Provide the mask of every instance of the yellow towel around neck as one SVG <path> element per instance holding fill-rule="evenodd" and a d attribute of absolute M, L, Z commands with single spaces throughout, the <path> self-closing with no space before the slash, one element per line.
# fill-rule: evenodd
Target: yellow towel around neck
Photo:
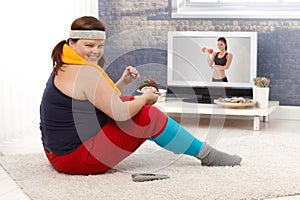
<path fill-rule="evenodd" d="M 113 88 L 117 93 L 120 97 L 121 93 L 120 91 L 114 83 L 109 77 L 105 71 L 98 65 L 94 63 L 87 61 L 76 53 L 76 51 L 72 49 L 69 45 L 65 44 L 64 43 L 62 57 L 62 61 L 67 64 L 82 65 L 87 65 L 92 66 L 97 68 L 107 80 Z"/>

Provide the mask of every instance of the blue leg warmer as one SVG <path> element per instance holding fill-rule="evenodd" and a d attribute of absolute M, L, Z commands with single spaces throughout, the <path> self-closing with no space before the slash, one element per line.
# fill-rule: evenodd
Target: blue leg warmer
<path fill-rule="evenodd" d="M 172 118 L 168 117 L 168 121 L 164 130 L 156 138 L 152 138 L 153 141 L 160 146 L 168 150 L 176 153 L 180 153 L 189 155 L 194 156 L 198 155 L 204 144 L 192 135 L 179 124 L 175 121 Z"/>

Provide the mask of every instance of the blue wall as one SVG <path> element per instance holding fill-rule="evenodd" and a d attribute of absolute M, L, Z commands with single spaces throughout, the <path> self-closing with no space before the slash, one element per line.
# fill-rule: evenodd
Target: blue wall
<path fill-rule="evenodd" d="M 161 86 L 166 86 L 167 78 L 167 31 L 254 31 L 258 32 L 258 68 L 257 75 L 271 78 L 270 91 L 270 100 L 280 100 L 280 105 L 293 105 L 300 106 L 300 91 L 299 87 L 300 83 L 300 20 L 262 19 L 263 20 L 240 19 L 213 20 L 207 19 L 203 20 L 199 19 L 170 19 L 170 6 L 168 0 L 164 0 L 157 2 L 157 0 L 99 0 L 99 17 L 106 23 L 107 29 L 106 54 L 108 59 L 107 65 L 105 69 L 115 81 L 119 78 L 124 68 L 128 65 L 132 65 L 136 66 L 142 75 L 141 81 L 148 77 L 153 77 Z M 137 85 L 133 85 L 127 90 L 127 94 L 134 94 Z"/>

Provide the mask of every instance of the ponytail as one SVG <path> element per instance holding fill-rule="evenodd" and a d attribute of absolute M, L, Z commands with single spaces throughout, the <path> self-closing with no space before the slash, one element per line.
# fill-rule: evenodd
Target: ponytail
<path fill-rule="evenodd" d="M 61 56 L 62 58 L 62 53 L 64 44 L 68 43 L 67 42 L 66 40 L 63 40 L 57 44 L 54 48 L 51 55 L 51 58 L 53 62 L 53 72 L 54 72 L 56 76 L 58 71 L 61 68 L 64 63 L 62 61 Z"/>

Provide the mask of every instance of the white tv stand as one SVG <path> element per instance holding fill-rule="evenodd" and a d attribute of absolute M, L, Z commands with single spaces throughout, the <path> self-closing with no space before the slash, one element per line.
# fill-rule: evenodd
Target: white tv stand
<path fill-rule="evenodd" d="M 166 101 L 162 102 L 158 102 L 153 105 L 168 115 L 173 113 L 174 114 L 201 114 L 220 115 L 225 116 L 223 115 L 244 116 L 253 116 L 253 130 L 256 131 L 260 130 L 260 117 L 263 117 L 263 122 L 269 122 L 269 115 L 275 110 L 279 107 L 279 101 L 269 101 L 269 105 L 268 108 L 262 109 L 255 106 L 253 107 L 237 108 L 233 108 L 223 107 L 219 105 L 215 104 L 207 104 L 195 103 L 183 102 L 182 99 L 172 98 L 166 98 Z"/>

